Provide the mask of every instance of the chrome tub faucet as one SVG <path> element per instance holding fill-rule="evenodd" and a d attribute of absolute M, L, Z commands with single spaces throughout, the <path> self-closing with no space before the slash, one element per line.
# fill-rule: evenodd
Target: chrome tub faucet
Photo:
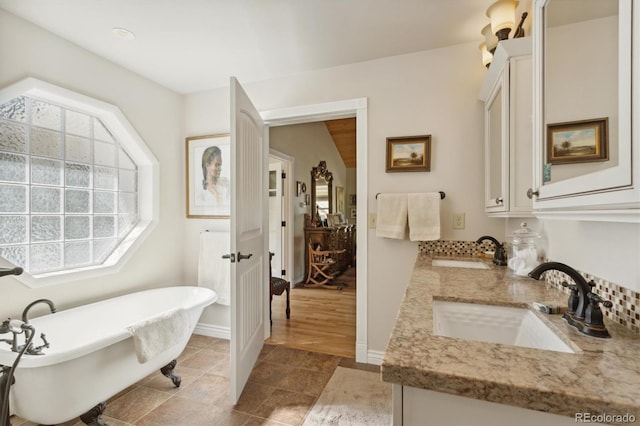
<path fill-rule="evenodd" d="M 562 315 L 568 324 L 574 327 L 584 334 L 595 337 L 606 338 L 611 336 L 604 325 L 602 312 L 600 308 L 600 304 L 608 308 L 613 306 L 611 301 L 605 300 L 596 294 L 591 292 L 591 288 L 596 284 L 592 281 L 587 282 L 581 274 L 571 267 L 565 264 L 557 262 L 546 262 L 533 269 L 528 275 L 532 278 L 539 280 L 544 272 L 550 270 L 556 270 L 564 273 L 570 277 L 575 284 L 562 283 L 563 286 L 568 288 L 572 291 L 567 304 L 567 311 Z"/>

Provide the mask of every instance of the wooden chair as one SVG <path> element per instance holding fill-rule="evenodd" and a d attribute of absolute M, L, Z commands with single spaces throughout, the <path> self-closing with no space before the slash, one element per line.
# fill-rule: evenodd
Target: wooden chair
<path fill-rule="evenodd" d="M 328 285 L 335 277 L 334 273 L 331 272 L 331 268 L 337 263 L 335 257 L 345 252 L 345 250 L 323 250 L 319 247 L 315 247 L 310 239 L 308 250 L 309 255 L 308 262 L 308 274 L 305 287 L 327 287 Z M 337 286 L 336 289 L 342 289 L 342 286 Z"/>
<path fill-rule="evenodd" d="M 271 306 L 274 294 L 277 295 L 282 295 L 283 292 L 286 291 L 286 318 L 290 320 L 290 282 L 283 279 L 284 278 L 273 277 L 272 270 L 271 261 L 275 253 L 269 252 L 270 266 L 270 323 L 272 326 L 272 311 Z"/>

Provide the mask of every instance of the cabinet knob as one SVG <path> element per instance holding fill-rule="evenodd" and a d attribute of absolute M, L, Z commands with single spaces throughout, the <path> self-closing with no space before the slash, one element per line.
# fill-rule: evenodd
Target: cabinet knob
<path fill-rule="evenodd" d="M 529 199 L 532 199 L 534 195 L 535 197 L 539 196 L 539 191 L 533 191 L 533 189 L 531 188 L 529 188 L 526 194 Z"/>
<path fill-rule="evenodd" d="M 503 199 L 502 197 L 498 197 L 495 199 L 495 203 L 498 205 L 503 203 Z"/>

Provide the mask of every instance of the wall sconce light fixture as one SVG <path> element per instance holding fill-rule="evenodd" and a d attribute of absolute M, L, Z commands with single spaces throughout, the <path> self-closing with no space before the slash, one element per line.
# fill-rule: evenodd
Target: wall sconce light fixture
<path fill-rule="evenodd" d="M 491 61 L 492 56 L 500 40 L 506 40 L 515 26 L 515 12 L 519 2 L 516 0 L 498 0 L 489 7 L 486 12 L 487 17 L 489 17 L 491 22 L 482 29 L 481 34 L 485 37 L 484 47 L 481 43 L 480 49 L 482 53 L 483 64 L 488 67 Z M 524 32 L 523 25 L 528 13 L 524 11 L 519 23 L 513 34 L 513 38 L 517 38 L 524 37 Z M 487 58 L 486 49 L 491 58 Z"/>
<path fill-rule="evenodd" d="M 482 42 L 479 47 L 482 53 L 482 59 L 483 65 L 488 68 L 490 65 L 492 61 L 493 56 L 492 54 L 487 48 L 486 42 Z"/>

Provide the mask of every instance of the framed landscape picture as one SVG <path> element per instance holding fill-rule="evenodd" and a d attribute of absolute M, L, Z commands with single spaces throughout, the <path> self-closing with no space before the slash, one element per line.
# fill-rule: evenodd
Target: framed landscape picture
<path fill-rule="evenodd" d="M 421 136 L 397 137 L 387 137 L 386 168 L 386 172 L 419 172 L 430 171 L 431 151 L 431 135 L 425 135 Z"/>
<path fill-rule="evenodd" d="M 554 164 L 566 164 L 602 161 L 608 160 L 608 118 L 600 118 L 598 119 L 550 124 L 547 125 L 547 163 Z"/>

